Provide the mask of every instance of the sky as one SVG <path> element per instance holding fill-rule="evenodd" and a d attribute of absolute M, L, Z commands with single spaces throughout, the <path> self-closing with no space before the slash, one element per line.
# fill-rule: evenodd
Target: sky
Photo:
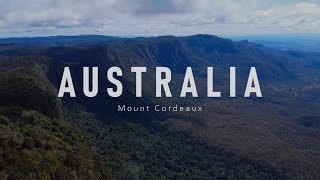
<path fill-rule="evenodd" d="M 0 37 L 29 36 L 68 35 L 95 34 L 118 36 L 148 36 L 175 35 L 179 36 L 197 34 L 210 34 L 227 36 L 232 35 L 273 34 L 316 33 L 320 33 L 320 0 L 311 0 L 307 1 L 295 0 L 9 0 L 0 0 Z"/>

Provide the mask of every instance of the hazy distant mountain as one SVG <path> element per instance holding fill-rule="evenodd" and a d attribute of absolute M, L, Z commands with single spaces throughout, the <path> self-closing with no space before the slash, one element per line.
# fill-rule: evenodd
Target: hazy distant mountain
<path fill-rule="evenodd" d="M 0 39 L 0 46 L 13 45 L 27 46 L 38 47 L 46 47 L 65 46 L 77 46 L 81 44 L 87 44 L 85 43 L 94 44 L 98 44 L 105 43 L 111 40 L 120 39 L 117 37 L 108 36 L 94 35 L 83 35 L 79 36 L 60 36 L 40 37 L 22 37 L 8 38 Z"/>
<path fill-rule="evenodd" d="M 236 40 L 249 39 L 250 41 L 265 45 L 266 46 L 281 50 L 288 51 L 297 51 L 316 52 L 320 52 L 320 34 L 300 34 L 284 35 L 280 34 L 282 35 L 261 35 L 251 36 L 235 37 L 231 37 L 231 38 Z"/>

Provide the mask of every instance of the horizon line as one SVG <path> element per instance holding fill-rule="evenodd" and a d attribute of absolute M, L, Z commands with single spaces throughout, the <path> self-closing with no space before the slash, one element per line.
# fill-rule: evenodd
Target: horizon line
<path fill-rule="evenodd" d="M 90 36 L 101 36 L 105 37 L 124 38 L 137 38 L 141 37 L 145 38 L 160 37 L 168 36 L 181 37 L 185 37 L 199 35 L 206 35 L 215 36 L 223 38 L 235 38 L 256 37 L 286 37 L 288 38 L 292 36 L 300 37 L 317 36 L 320 38 L 320 33 L 268 33 L 254 34 L 256 33 L 250 34 L 246 34 L 240 35 L 242 34 L 227 35 L 219 34 L 215 34 L 197 33 L 199 34 L 181 35 L 175 35 L 171 34 L 163 35 L 150 35 L 146 36 L 142 35 L 118 35 L 98 34 L 75 34 L 69 35 L 65 34 L 53 35 L 49 35 L 29 36 L 0 36 L 0 39 L 28 38 L 32 39 L 33 38 L 40 38 L 61 37 L 69 37 Z"/>

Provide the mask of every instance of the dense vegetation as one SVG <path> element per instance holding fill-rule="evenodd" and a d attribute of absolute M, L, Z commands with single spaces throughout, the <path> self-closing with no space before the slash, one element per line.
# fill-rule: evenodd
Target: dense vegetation
<path fill-rule="evenodd" d="M 92 114 L 82 111 L 68 112 L 68 121 L 76 123 L 83 133 L 92 138 L 102 154 L 106 156 L 115 176 L 121 179 L 131 178 L 136 179 L 148 179 L 152 178 L 161 179 L 176 178 L 180 179 L 191 178 L 198 178 L 202 179 L 215 178 L 242 179 L 240 178 L 251 179 L 281 179 L 285 178 L 284 173 L 280 170 L 273 167 L 264 161 L 260 161 L 254 160 L 243 154 L 234 152 L 219 144 L 209 144 L 186 131 L 174 130 L 164 124 L 154 122 L 152 127 L 145 127 L 134 123 L 119 121 L 107 125 L 96 119 Z"/>
<path fill-rule="evenodd" d="M 50 118 L 36 111 L 24 110 L 21 108 L 14 107 L 10 108 L 1 108 L 0 123 L 0 175 L 1 179 L 90 179 L 107 179 L 111 177 L 111 172 L 106 162 L 102 161 L 100 156 L 87 144 L 85 138 L 64 123 L 58 120 Z"/>
<path fill-rule="evenodd" d="M 60 109 L 60 105 L 54 93 L 54 88 L 47 81 L 42 64 L 46 62 L 45 58 L 23 58 L 24 62 L 18 58 L 13 61 L 6 59 L 2 59 L 1 63 L 0 82 L 0 97 L 1 101 L 0 106 L 0 179 L 105 179 L 111 178 L 111 171 L 106 161 L 87 143 L 87 139 L 63 121 L 57 119 L 61 114 Z M 40 62 L 35 66 L 34 62 Z M 24 65 L 27 60 L 28 64 Z"/>

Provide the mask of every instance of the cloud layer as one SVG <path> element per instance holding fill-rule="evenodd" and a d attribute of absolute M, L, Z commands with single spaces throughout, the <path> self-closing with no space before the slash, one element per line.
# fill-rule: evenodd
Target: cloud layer
<path fill-rule="evenodd" d="M 123 36 L 145 36 L 166 35 L 170 34 L 177 35 L 185 35 L 201 33 L 225 35 L 267 34 L 274 33 L 319 33 L 320 29 L 320 4 L 316 1 L 310 1 L 306 2 L 295 0 L 284 0 L 280 2 L 275 0 L 201 0 L 99 0 L 27 0 L 12 0 L 10 1 L 0 0 L 0 36 L 27 36 L 83 34 L 103 34 Z"/>

